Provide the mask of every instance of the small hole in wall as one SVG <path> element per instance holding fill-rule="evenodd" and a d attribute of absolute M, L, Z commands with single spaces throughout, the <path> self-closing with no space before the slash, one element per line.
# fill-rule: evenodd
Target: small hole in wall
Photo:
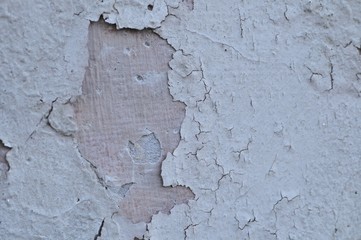
<path fill-rule="evenodd" d="M 153 9 L 153 5 L 151 4 L 150 3 L 147 7 L 149 11 L 152 11 Z"/>
<path fill-rule="evenodd" d="M 146 47 L 150 47 L 150 43 L 146 41 L 144 44 Z"/>
<path fill-rule="evenodd" d="M 144 79 L 141 75 L 137 75 L 136 78 L 138 81 L 143 81 Z"/>
<path fill-rule="evenodd" d="M 358 192 L 356 191 L 353 193 L 358 194 Z"/>

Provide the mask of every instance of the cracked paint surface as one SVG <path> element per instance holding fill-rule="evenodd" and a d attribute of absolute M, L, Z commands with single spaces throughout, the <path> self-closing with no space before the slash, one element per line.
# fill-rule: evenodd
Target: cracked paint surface
<path fill-rule="evenodd" d="M 353 4 L 342 6 L 329 2 L 297 3 L 285 2 L 279 5 L 241 2 L 234 2 L 221 6 L 214 2 L 196 1 L 194 11 L 189 13 L 178 8 L 171 11 L 171 15 L 157 32 L 185 55 L 190 55 L 201 63 L 202 79 L 205 85 L 205 98 L 200 101 L 194 98 L 187 103 L 187 114 L 182 129 L 182 141 L 173 156 L 169 155 L 162 165 L 162 175 L 165 185 L 187 185 L 196 193 L 196 201 L 189 204 L 189 208 L 177 213 L 188 218 L 183 227 L 185 239 L 223 239 L 227 232 L 226 238 L 259 239 L 319 239 L 361 237 L 358 227 L 360 220 L 348 207 L 338 210 L 342 201 L 336 200 L 345 194 L 343 187 L 346 181 L 359 170 L 359 148 L 345 142 L 345 138 L 358 142 L 359 127 L 353 128 L 347 119 L 360 110 L 356 76 L 359 71 L 360 59 L 356 50 L 343 45 L 351 40 L 360 42 L 360 36 L 355 27 L 360 21 L 355 19 L 359 14 Z M 186 75 L 169 74 L 169 81 L 178 83 L 172 92 L 176 99 L 182 86 L 192 89 L 192 84 L 197 87 L 198 81 L 189 82 Z M 150 236 L 164 236 L 171 232 L 171 228 L 161 227 L 154 217 L 150 227 Z M 177 214 L 158 217 L 168 222 L 180 218 Z M 308 68 L 313 69 L 313 64 L 323 69 L 318 75 L 312 70 L 312 80 Z M 340 218 L 347 222 L 341 232 L 336 226 L 340 223 Z M 354 216 L 352 222 L 343 218 L 344 214 Z M 200 16 L 218 21 L 199 21 Z M 192 94 L 186 94 L 179 94 L 179 98 L 186 98 Z M 354 118 L 353 126 L 359 126 L 359 121 Z M 176 38 L 172 36 L 180 32 L 185 33 Z M 351 171 L 350 164 L 354 167 L 353 174 L 345 172 Z M 339 155 L 343 148 L 349 149 Z M 194 70 L 201 68 L 195 64 Z M 345 21 L 348 27 L 344 28 Z"/>
<path fill-rule="evenodd" d="M 6 179 L 0 181 L 1 196 L 0 209 L 0 237 L 6 239 L 175 239 L 360 239 L 361 189 L 360 138 L 361 46 L 360 25 L 361 7 L 359 1 L 257 1 L 154 1 L 64 1 L 54 3 L 32 0 L 28 1 L 5 1 L 0 8 L 2 55 L 0 90 L 0 140 L 10 149 L 5 156 L 9 166 Z M 187 203 L 174 206 L 169 214 L 161 212 L 153 216 L 150 223 L 134 223 L 125 217 L 117 203 L 111 190 L 105 189 L 91 164 L 78 151 L 74 136 L 80 131 L 74 125 L 70 106 L 81 96 L 82 83 L 88 61 L 87 42 L 89 20 L 97 21 L 101 15 L 119 29 L 125 28 L 140 29 L 149 28 L 170 44 L 175 51 L 169 64 L 168 78 L 169 90 L 174 99 L 186 103 L 185 115 L 180 131 L 181 141 L 172 153 L 167 153 L 160 172 L 165 187 L 186 186 L 194 192 L 195 198 Z M 134 185 L 124 185 L 124 196 Z M 141 136 L 126 141 L 137 142 Z"/>

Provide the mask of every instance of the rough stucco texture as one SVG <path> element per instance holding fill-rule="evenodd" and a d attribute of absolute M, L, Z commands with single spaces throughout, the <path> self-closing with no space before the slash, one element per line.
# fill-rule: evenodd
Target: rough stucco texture
<path fill-rule="evenodd" d="M 361 103 L 361 2 L 356 0 L 346 1 L 317 0 L 313 1 L 260 1 L 232 0 L 226 1 L 130 0 L 74 1 L 66 0 L 58 2 L 6 0 L 0 5 L 0 141 L 0 239 L 180 239 L 361 239 Z M 170 211 L 151 210 L 148 219 L 135 219 L 132 211 L 126 213 L 122 200 L 136 185 L 117 194 L 106 186 L 119 184 L 118 179 L 104 177 L 107 169 L 82 151 L 82 126 L 79 122 L 79 103 L 86 98 L 86 73 L 91 58 L 88 42 L 90 20 L 98 22 L 101 15 L 108 24 L 114 24 L 120 32 L 137 30 L 148 31 L 170 49 L 169 68 L 167 73 L 168 89 L 174 102 L 186 109 L 182 116 L 179 141 L 160 154 L 165 158 L 158 166 L 157 181 L 169 189 L 182 189 L 191 195 L 186 201 L 174 202 Z M 131 158 L 137 158 L 136 144 L 142 147 L 142 136 L 152 137 L 155 149 L 162 145 L 158 132 L 170 130 L 159 121 L 160 130 L 152 129 L 124 140 Z"/>

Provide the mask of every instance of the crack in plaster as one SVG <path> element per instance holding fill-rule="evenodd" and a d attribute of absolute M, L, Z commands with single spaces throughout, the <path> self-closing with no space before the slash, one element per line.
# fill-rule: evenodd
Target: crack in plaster
<path fill-rule="evenodd" d="M 225 46 L 230 48 L 236 52 L 239 56 L 248 61 L 255 63 L 259 63 L 264 62 L 259 59 L 254 59 L 244 56 L 244 54 L 242 54 L 240 50 L 239 50 L 235 47 L 225 42 L 223 42 L 217 41 L 213 39 L 205 34 L 195 31 L 196 30 L 185 29 L 187 32 L 200 36 L 205 39 L 211 42 L 212 43 L 217 44 L 223 47 Z M 227 50 L 225 47 L 224 51 L 227 52 Z"/>
<path fill-rule="evenodd" d="M 45 120 L 50 127 L 52 127 L 49 123 L 48 119 L 53 109 L 53 105 L 58 99 L 58 97 L 51 102 L 49 108 L 48 108 L 35 126 L 34 130 L 32 131 L 26 139 L 25 144 L 29 139 L 33 138 L 32 137 L 36 132 L 43 121 Z M 40 98 L 40 102 L 43 102 L 42 98 L 41 100 Z M 57 131 L 56 129 L 53 130 Z"/>
<path fill-rule="evenodd" d="M 330 78 L 330 88 L 327 90 L 330 91 L 334 89 L 334 67 L 331 61 L 330 62 L 330 70 L 329 74 Z"/>
<path fill-rule="evenodd" d="M 97 234 L 94 236 L 94 240 L 96 240 L 100 237 L 102 236 L 102 231 L 104 224 L 105 218 L 104 218 L 101 223 L 98 230 Z"/>
<path fill-rule="evenodd" d="M 256 218 L 254 214 L 254 210 L 252 208 L 252 211 L 253 217 L 248 219 L 246 223 L 242 224 L 241 225 L 241 221 L 236 217 L 238 216 L 234 216 L 234 219 L 237 221 L 238 227 L 242 232 L 246 227 L 249 227 L 251 223 L 257 222 Z"/>

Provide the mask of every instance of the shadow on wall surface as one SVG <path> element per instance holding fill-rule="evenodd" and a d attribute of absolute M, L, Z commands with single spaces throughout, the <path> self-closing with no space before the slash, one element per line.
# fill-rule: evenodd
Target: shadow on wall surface
<path fill-rule="evenodd" d="M 6 159 L 6 155 L 9 150 L 10 152 L 10 148 L 6 147 L 2 141 L 0 139 L 0 180 L 6 178 L 7 173 L 10 169 L 10 167 L 8 161 Z"/>
<path fill-rule="evenodd" d="M 119 30 L 103 21 L 90 23 L 88 44 L 89 52 L 89 63 L 83 83 L 82 95 L 75 104 L 75 112 L 77 124 L 79 129 L 75 136 L 78 143 L 78 147 L 83 157 L 93 164 L 99 177 L 107 189 L 119 197 L 120 214 L 134 222 L 149 222 L 153 214 L 160 211 L 166 213 L 176 204 L 185 203 L 195 195 L 187 188 L 178 186 L 173 188 L 162 186 L 162 180 L 160 175 L 161 163 L 168 152 L 173 152 L 180 140 L 180 127 L 185 115 L 185 104 L 173 101 L 168 89 L 167 72 L 169 68 L 168 63 L 171 59 L 174 51 L 164 40 L 150 30 Z"/>

